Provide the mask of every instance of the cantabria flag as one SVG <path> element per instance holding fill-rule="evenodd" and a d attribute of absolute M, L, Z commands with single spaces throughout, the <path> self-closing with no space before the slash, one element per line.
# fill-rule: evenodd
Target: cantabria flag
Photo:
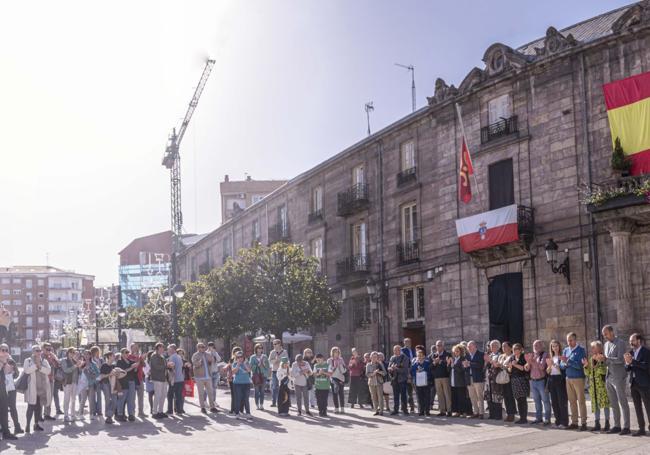
<path fill-rule="evenodd" d="M 619 138 L 624 152 L 632 162 L 631 175 L 650 173 L 650 71 L 635 76 L 605 84 L 603 88 L 610 126 L 612 142 Z"/>

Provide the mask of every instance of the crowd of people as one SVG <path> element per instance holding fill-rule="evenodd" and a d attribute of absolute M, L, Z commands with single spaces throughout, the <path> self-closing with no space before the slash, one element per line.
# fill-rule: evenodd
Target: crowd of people
<path fill-rule="evenodd" d="M 587 430 L 586 386 L 595 422 L 592 431 L 639 436 L 646 434 L 643 407 L 650 413 L 650 354 L 640 333 L 629 337 L 630 349 L 608 324 L 602 330 L 604 344 L 597 340 L 590 343 L 588 352 L 579 344 L 575 333 L 568 333 L 565 347 L 557 340 L 550 340 L 548 351 L 543 341 L 537 339 L 528 353 L 521 344 L 495 340 L 488 343 L 484 353 L 476 341 L 460 342 L 447 351 L 443 341 L 437 341 L 428 354 L 423 346 L 412 346 L 409 338 L 394 347 L 390 357 L 378 352 L 362 354 L 353 348 L 349 359 L 345 360 L 340 349 L 334 346 L 326 357 L 307 348 L 292 360 L 280 340 L 275 339 L 268 355 L 261 344 L 255 345 L 253 354 L 247 357 L 240 347 L 233 347 L 230 358 L 223 362 L 213 343 L 198 343 L 194 354 L 189 358 L 173 344 L 166 347 L 159 342 L 152 351 L 141 353 L 137 344 L 116 352 L 102 353 L 97 345 L 85 351 L 70 347 L 59 358 L 49 343 L 33 346 L 31 357 L 25 359 L 21 374 L 6 345 L 0 345 L 0 425 L 4 439 L 16 439 L 16 434 L 44 430 L 40 423 L 62 414 L 65 423 L 88 417 L 91 421 L 102 417 L 105 424 L 131 422 L 148 417 L 144 410 L 146 401 L 153 419 L 185 415 L 184 400 L 198 390 L 198 404 L 202 413 L 219 413 L 215 399 L 222 374 L 230 389 L 230 413 L 239 419 L 251 420 L 250 397 L 252 387 L 256 409 L 263 411 L 269 385 L 272 406 L 280 416 L 288 416 L 294 394 L 297 414 L 313 417 L 312 408 L 322 417 L 328 417 L 330 392 L 336 414 L 345 413 L 346 407 L 368 407 L 377 415 L 415 414 L 416 404 L 418 416 L 430 416 L 437 398 L 437 416 L 496 420 L 521 424 L 553 425 L 560 429 Z M 16 406 L 18 393 L 22 393 L 27 404 L 26 426 L 21 426 Z M 633 434 L 630 429 L 630 412 L 627 395 L 628 383 L 639 427 Z M 528 396 L 534 400 L 535 419 L 528 421 Z M 9 426 L 9 416 L 13 424 L 13 432 Z"/>

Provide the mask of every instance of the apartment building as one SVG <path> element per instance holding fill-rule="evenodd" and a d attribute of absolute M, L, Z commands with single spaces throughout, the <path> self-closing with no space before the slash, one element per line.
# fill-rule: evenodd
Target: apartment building
<path fill-rule="evenodd" d="M 31 351 L 31 347 L 35 342 L 48 340 L 54 327 L 61 336 L 64 322 L 76 318 L 76 314 L 93 299 L 94 290 L 93 286 L 94 276 L 77 273 L 49 266 L 14 266 L 0 268 L 0 305 L 10 310 L 12 317 L 12 326 L 10 330 L 12 336 L 11 345 L 14 354 L 18 355 L 22 352 Z"/>
<path fill-rule="evenodd" d="M 224 181 L 220 183 L 221 213 L 221 217 L 222 223 L 230 219 L 245 209 L 262 200 L 268 194 L 285 184 L 286 180 L 255 180 L 250 176 L 246 176 L 246 180 L 231 180 L 229 175 L 225 175 Z"/>
<path fill-rule="evenodd" d="M 457 87 L 438 78 L 427 105 L 294 178 L 184 250 L 178 259 L 181 280 L 194 280 L 252 243 L 295 242 L 320 259 L 335 296 L 343 301 L 343 317 L 323 333 L 315 333 L 315 350 L 326 353 L 331 346 L 384 350 L 407 335 L 417 344 L 431 345 L 437 338 L 452 341 L 475 339 L 484 342 L 494 337 L 530 343 L 535 339 L 562 338 L 570 330 L 578 333 L 580 340 L 594 339 L 603 323 L 616 323 L 622 331 L 650 331 L 648 268 L 650 263 L 649 210 L 645 198 L 619 199 L 617 204 L 584 205 L 579 187 L 638 185 L 645 176 L 622 180 L 611 170 L 612 143 L 602 85 L 650 71 L 650 2 L 644 1 L 597 16 L 560 31 L 550 26 L 542 38 L 516 48 L 497 42 L 484 51 L 482 68 L 472 68 Z M 461 249 L 456 221 L 475 222 L 475 232 L 482 237 L 489 228 L 486 221 L 504 213 L 512 218 L 513 236 L 507 241 L 477 249 Z M 466 204 L 459 201 L 459 153 L 463 136 L 456 106 L 462 111 L 463 126 L 473 161 L 472 200 Z"/>

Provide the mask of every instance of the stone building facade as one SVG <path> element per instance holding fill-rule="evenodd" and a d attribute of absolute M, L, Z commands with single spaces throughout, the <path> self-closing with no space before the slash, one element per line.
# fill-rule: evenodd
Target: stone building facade
<path fill-rule="evenodd" d="M 650 70 L 650 2 L 646 1 L 603 14 L 561 31 L 550 26 L 545 37 L 515 49 L 499 42 L 489 47 L 483 56 L 484 68 L 473 68 L 457 87 L 438 79 L 427 106 L 401 119 L 293 179 L 186 249 L 179 257 L 181 280 L 193 280 L 252 242 L 288 241 L 303 244 L 307 253 L 320 257 L 334 294 L 344 302 L 342 319 L 315 338 L 315 349 L 325 353 L 331 345 L 385 350 L 406 335 L 429 347 L 438 338 L 451 342 L 466 339 L 486 340 L 508 329 L 514 341 L 551 340 L 574 330 L 583 343 L 598 336 L 598 326 L 610 322 L 624 330 L 649 331 L 650 251 L 647 206 L 642 200 L 622 208 L 588 210 L 582 203 L 579 188 L 615 179 L 610 164 L 612 144 L 601 85 Z M 517 204 L 520 241 L 468 254 L 460 249 L 454 221 L 510 204 Z M 458 198 L 459 153 L 462 135 L 455 105 L 459 105 L 475 172 L 472 202 L 463 205 Z M 553 271 L 546 259 L 545 245 L 551 237 L 559 247 L 561 261 L 567 249 L 570 279 Z"/>

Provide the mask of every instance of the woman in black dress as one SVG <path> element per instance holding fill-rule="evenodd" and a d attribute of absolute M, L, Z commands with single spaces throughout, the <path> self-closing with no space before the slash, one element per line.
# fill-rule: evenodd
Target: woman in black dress
<path fill-rule="evenodd" d="M 519 343 L 513 344 L 514 358 L 510 364 L 511 382 L 510 380 L 513 397 L 517 405 L 519 418 L 516 422 L 518 424 L 523 424 L 527 423 L 527 400 L 530 390 L 528 373 L 525 369 L 526 361 L 523 350 L 523 346 Z"/>
<path fill-rule="evenodd" d="M 289 363 L 287 358 L 282 358 L 280 367 L 278 368 L 277 374 L 280 386 L 279 387 L 277 407 L 278 407 L 278 414 L 282 416 L 287 416 L 291 405 L 290 384 Z"/>

